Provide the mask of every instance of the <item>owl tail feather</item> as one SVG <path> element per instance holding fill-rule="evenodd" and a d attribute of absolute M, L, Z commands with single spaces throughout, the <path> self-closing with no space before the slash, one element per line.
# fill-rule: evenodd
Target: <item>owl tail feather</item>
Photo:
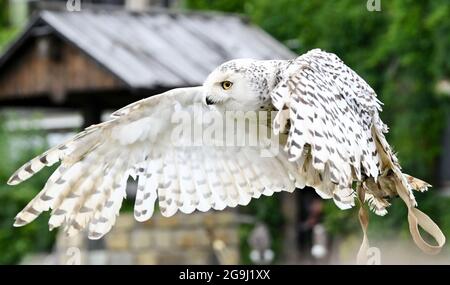
<path fill-rule="evenodd" d="M 431 185 L 424 181 L 414 177 L 407 174 L 403 173 L 403 175 L 412 189 L 415 190 L 422 192 L 423 192 L 427 191 L 429 187 L 433 187 Z"/>
<path fill-rule="evenodd" d="M 415 204 L 411 201 L 408 190 L 404 182 L 407 179 L 396 179 L 395 181 L 398 194 L 407 206 L 408 212 L 408 220 L 410 232 L 413 239 L 417 246 L 424 252 L 428 254 L 438 254 L 441 250 L 446 241 L 446 238 L 440 229 L 430 217 L 418 209 Z M 424 240 L 419 230 L 419 226 L 432 237 L 436 241 L 437 245 L 432 245 Z M 423 191 L 425 186 L 420 183 L 426 183 L 413 177 L 409 176 L 412 182 L 408 181 L 410 184 L 415 183 L 415 184 L 419 183 L 418 188 L 412 185 L 416 189 Z"/>
<path fill-rule="evenodd" d="M 445 237 L 441 230 L 431 218 L 416 207 L 416 202 L 409 189 L 414 189 L 420 191 L 426 191 L 431 185 L 421 180 L 403 173 L 398 169 L 393 170 L 396 173 L 394 181 L 397 193 L 404 202 L 408 210 L 408 222 L 411 235 L 416 245 L 425 253 L 433 255 L 440 252 L 446 241 Z M 365 194 L 365 189 L 359 184 L 357 188 L 359 203 L 359 219 L 363 233 L 363 240 L 357 256 L 357 264 L 369 264 L 368 257 L 368 253 L 370 248 L 367 233 L 368 223 L 369 223 L 367 210 L 364 208 Z M 419 226 L 435 240 L 436 245 L 433 245 L 424 240 L 419 230 Z"/>
<path fill-rule="evenodd" d="M 408 210 L 408 217 L 409 229 L 412 237 L 417 246 L 424 252 L 428 254 L 435 254 L 439 253 L 446 241 L 445 237 L 439 227 L 424 213 L 416 208 L 417 204 L 412 190 L 425 191 L 432 186 L 421 180 L 406 174 L 402 173 L 400 165 L 395 155 L 387 142 L 383 132 L 386 132 L 385 127 L 379 120 L 374 122 L 378 127 L 372 127 L 373 136 L 375 139 L 378 152 L 380 156 L 380 160 L 384 175 L 377 179 L 387 179 L 388 184 L 383 182 L 385 189 L 381 189 L 392 195 L 398 195 L 404 202 Z M 374 192 L 369 189 L 374 187 L 373 183 L 370 185 L 370 180 L 358 184 L 357 190 L 360 208 L 359 213 L 359 217 L 364 236 L 357 258 L 357 264 L 368 264 L 369 243 L 367 238 L 368 216 L 367 211 L 364 207 L 365 198 L 371 198 L 372 192 Z M 419 226 L 435 240 L 436 246 L 425 241 L 419 231 Z"/>

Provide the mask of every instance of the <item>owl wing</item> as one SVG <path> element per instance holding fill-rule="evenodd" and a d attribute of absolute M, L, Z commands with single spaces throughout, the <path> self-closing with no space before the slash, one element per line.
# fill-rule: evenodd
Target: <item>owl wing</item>
<path fill-rule="evenodd" d="M 359 76 L 339 59 L 336 55 L 315 49 L 293 60 L 281 74 L 278 83 L 271 94 L 273 104 L 278 111 L 273 124 L 274 133 L 288 131 L 288 136 L 285 148 L 289 161 L 296 164 L 300 178 L 298 182 L 301 186 L 307 185 L 313 187 L 322 198 L 331 199 L 342 209 L 353 207 L 356 192 L 353 188 L 353 183 L 357 183 L 358 197 L 362 202 L 366 201 L 374 212 L 380 215 L 386 214 L 386 208 L 389 204 L 387 198 L 399 195 L 408 207 L 408 219 L 412 236 L 417 245 L 426 252 L 435 253 L 439 251 L 445 242 L 445 238 L 435 223 L 427 216 L 415 208 L 416 204 L 412 189 L 425 191 L 429 185 L 423 181 L 402 173 L 400 165 L 384 135 L 387 131 L 387 127 L 379 118 L 380 104 L 373 89 Z M 418 225 L 434 237 L 438 245 L 434 246 L 427 243 L 421 236 Z M 360 216 L 363 229 L 367 227 L 367 214 L 361 211 Z"/>
<path fill-rule="evenodd" d="M 183 117 L 193 125 L 193 129 L 203 126 L 201 121 L 197 122 L 196 115 L 206 106 L 202 103 L 202 87 L 194 87 L 174 90 L 136 102 L 114 113 L 111 120 L 88 128 L 66 142 L 33 159 L 18 170 L 7 183 L 14 185 L 26 180 L 44 167 L 62 162 L 50 177 L 42 190 L 15 218 L 15 226 L 22 226 L 32 221 L 44 211 L 52 209 L 49 225 L 51 229 L 62 225 L 69 236 L 87 228 L 89 238 L 98 239 L 110 230 L 114 223 L 126 194 L 127 180 L 131 177 L 137 180 L 137 190 L 134 209 L 135 218 L 139 221 L 145 221 L 153 215 L 156 199 L 163 216 L 171 216 L 179 210 L 184 213 L 191 213 L 195 210 L 206 211 L 210 209 L 222 210 L 226 207 L 249 204 L 250 199 L 284 190 L 294 191 L 294 182 L 289 175 L 295 175 L 295 170 L 288 161 L 284 152 L 279 152 L 278 156 L 262 156 L 259 147 L 229 147 L 214 143 L 203 145 L 199 134 L 189 129 L 180 128 Z"/>
<path fill-rule="evenodd" d="M 364 177 L 378 177 L 380 173 L 380 160 L 372 132 L 373 120 L 374 116 L 380 109 L 380 103 L 376 98 L 375 93 L 365 81 L 349 68 L 335 55 L 316 49 L 301 56 L 291 62 L 282 79 L 272 93 L 272 100 L 275 107 L 279 110 L 274 122 L 274 132 L 284 131 L 288 120 L 290 124 L 286 148 L 290 161 L 296 161 L 303 180 L 303 184 L 314 187 L 319 195 L 324 198 L 332 198 L 340 208 L 350 208 L 354 203 L 355 194 L 351 187 L 354 180 L 362 181 Z"/>

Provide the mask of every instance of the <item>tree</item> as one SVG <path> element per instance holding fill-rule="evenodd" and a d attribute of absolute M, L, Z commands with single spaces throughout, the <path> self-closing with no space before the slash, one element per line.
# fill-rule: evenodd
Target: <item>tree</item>
<path fill-rule="evenodd" d="M 16 33 L 16 29 L 15 28 L 11 26 L 10 15 L 10 10 L 9 1 L 7 0 L 0 0 L 0 52 L 4 47 L 13 37 Z"/>
<path fill-rule="evenodd" d="M 7 26 L 10 24 L 9 21 L 9 1 L 7 0 L 0 0 L 0 26 L 5 27 L 3 26 Z"/>

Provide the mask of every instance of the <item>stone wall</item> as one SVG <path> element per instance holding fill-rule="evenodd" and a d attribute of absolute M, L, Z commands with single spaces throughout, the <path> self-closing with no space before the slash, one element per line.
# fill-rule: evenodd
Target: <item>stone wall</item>
<path fill-rule="evenodd" d="M 135 221 L 132 213 L 123 213 L 119 216 L 115 226 L 107 235 L 98 241 L 91 241 L 86 238 L 86 234 L 81 234 L 75 237 L 69 238 L 62 233 L 58 235 L 55 254 L 55 263 L 62 264 L 174 264 L 239 264 L 239 223 L 237 214 L 232 211 L 223 211 L 221 212 L 195 213 L 188 215 L 179 213 L 169 219 L 156 214 L 148 222 L 140 223 Z"/>

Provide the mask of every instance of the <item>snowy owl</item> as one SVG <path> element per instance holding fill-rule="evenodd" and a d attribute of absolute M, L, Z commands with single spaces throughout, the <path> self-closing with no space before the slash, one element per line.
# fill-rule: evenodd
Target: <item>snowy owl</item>
<path fill-rule="evenodd" d="M 136 102 L 113 113 L 110 120 L 87 128 L 72 138 L 28 162 L 12 175 L 8 183 L 14 185 L 28 179 L 44 167 L 61 162 L 42 190 L 15 218 L 15 226 L 22 226 L 31 222 L 43 212 L 52 209 L 49 225 L 51 229 L 62 226 L 69 236 L 85 229 L 90 239 L 99 239 L 112 229 L 126 193 L 127 181 L 131 175 L 137 182 L 134 214 L 137 221 L 146 221 L 153 215 L 156 199 L 162 215 L 169 217 L 179 211 L 184 212 L 216 210 L 248 204 L 251 199 L 281 191 L 291 191 L 308 186 L 313 187 L 323 199 L 332 199 L 340 209 L 347 209 L 355 205 L 355 199 L 360 205 L 360 220 L 365 235 L 362 249 L 368 246 L 366 239 L 367 213 L 362 204 L 366 202 L 377 215 L 386 215 L 390 198 L 398 196 L 404 201 L 408 209 L 408 219 L 413 240 L 424 252 L 437 253 L 445 242 L 445 237 L 433 221 L 418 209 L 412 190 L 425 191 L 430 185 L 402 172 L 398 161 L 385 137 L 387 127 L 380 118 L 381 104 L 372 88 L 337 56 L 315 48 L 293 60 L 266 60 L 238 59 L 224 63 L 211 72 L 202 86 L 176 89 Z M 225 139 L 218 133 L 227 127 L 219 126 L 211 136 L 213 143 L 205 143 L 194 130 L 188 128 L 179 132 L 180 138 L 174 135 L 175 130 L 181 128 L 178 119 L 190 114 L 193 127 L 199 126 L 206 130 L 211 124 L 199 118 L 198 112 L 209 112 L 222 117 L 225 123 L 233 122 L 249 112 L 275 114 L 266 118 L 247 119 L 249 124 L 231 127 L 232 134 L 243 133 L 259 144 L 221 144 Z M 267 147 L 257 132 L 250 132 L 251 124 L 266 127 L 273 138 L 281 142 L 275 152 L 272 146 L 269 156 L 260 150 Z M 432 245 L 423 240 L 418 229 L 419 225 L 436 239 L 437 245 Z M 233 116 L 221 116 L 235 112 Z"/>

